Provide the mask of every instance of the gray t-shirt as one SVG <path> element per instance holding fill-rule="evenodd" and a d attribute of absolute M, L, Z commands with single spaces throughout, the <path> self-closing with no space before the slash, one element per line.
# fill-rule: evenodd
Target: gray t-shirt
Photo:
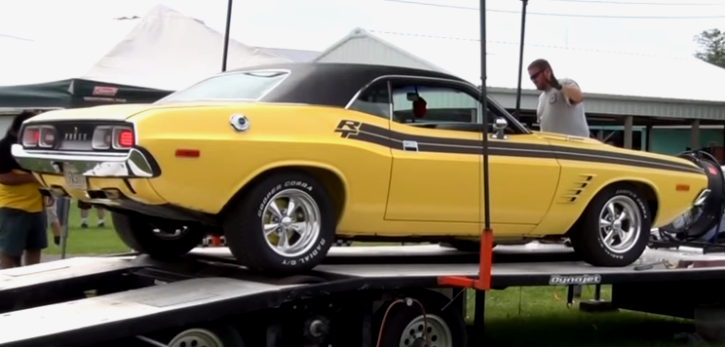
<path fill-rule="evenodd" d="M 586 137 L 590 137 L 589 127 L 585 116 L 585 112 L 583 102 L 572 105 L 570 100 L 562 91 L 552 88 L 540 94 L 538 103 L 537 116 L 541 131 L 558 133 L 576 136 Z M 559 83 L 563 86 L 568 85 L 577 85 L 575 81 L 567 78 L 559 79 Z"/>

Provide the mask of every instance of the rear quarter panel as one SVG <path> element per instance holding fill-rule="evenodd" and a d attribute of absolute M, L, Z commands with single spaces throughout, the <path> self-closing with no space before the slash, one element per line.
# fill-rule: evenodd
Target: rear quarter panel
<path fill-rule="evenodd" d="M 151 110 L 133 118 L 136 125 L 140 145 L 150 151 L 161 167 L 162 175 L 151 180 L 151 184 L 162 198 L 176 205 L 213 214 L 219 213 L 231 198 L 251 180 L 266 171 L 283 166 L 303 166 L 321 168 L 335 173 L 342 181 L 346 191 L 346 213 L 341 224 L 381 220 L 384 213 L 392 161 L 389 148 L 371 145 L 361 141 L 345 140 L 334 130 L 342 119 L 358 120 L 384 127 L 389 127 L 387 120 L 357 112 L 334 108 L 296 105 L 239 104 L 184 108 L 173 110 Z M 251 127 L 245 132 L 236 132 L 229 124 L 230 115 L 245 114 Z M 199 158 L 176 158 L 176 149 L 198 149 L 201 153 Z"/>

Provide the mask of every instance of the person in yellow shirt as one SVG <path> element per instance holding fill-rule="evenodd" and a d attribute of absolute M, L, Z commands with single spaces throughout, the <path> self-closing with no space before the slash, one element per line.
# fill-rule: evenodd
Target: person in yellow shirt
<path fill-rule="evenodd" d="M 22 169 L 11 154 L 11 145 L 18 142 L 18 133 L 23 122 L 36 114 L 27 111 L 15 117 L 5 137 L 0 142 L 0 269 L 22 266 L 21 258 L 25 255 L 25 265 L 39 264 L 42 250 L 47 248 L 46 218 L 44 214 L 44 201 L 39 189 L 40 185 L 34 176 L 29 172 Z"/>

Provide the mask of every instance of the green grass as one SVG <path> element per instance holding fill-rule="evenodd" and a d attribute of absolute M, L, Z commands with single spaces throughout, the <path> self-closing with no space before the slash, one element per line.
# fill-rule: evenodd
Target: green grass
<path fill-rule="evenodd" d="M 570 309 L 566 307 L 566 287 L 529 287 L 527 288 L 511 288 L 504 290 L 494 290 L 487 294 L 486 313 L 486 333 L 488 340 L 494 341 L 494 346 L 594 346 L 627 347 L 684 346 L 684 342 L 677 342 L 673 338 L 676 333 L 692 331 L 692 323 L 686 320 L 627 311 L 608 313 L 588 313 L 579 311 L 576 305 Z M 68 255 L 121 253 L 129 250 L 115 234 L 108 211 L 106 217 L 106 228 L 96 228 L 96 212 L 93 208 L 89 214 L 89 229 L 80 229 L 80 213 L 74 203 L 70 210 L 69 236 L 67 250 Z M 474 305 L 473 293 L 469 292 L 467 297 L 468 303 L 468 321 L 472 320 Z M 582 293 L 582 300 L 587 300 L 593 297 L 593 287 L 585 287 Z M 60 248 L 52 244 L 45 250 L 45 254 L 59 254 Z M 602 298 L 606 300 L 610 298 L 610 289 L 605 287 L 602 291 Z M 356 246 L 370 245 L 386 245 L 390 243 L 361 243 L 355 242 Z"/>
<path fill-rule="evenodd" d="M 526 287 L 492 291 L 487 293 L 486 310 L 486 338 L 498 343 L 494 345 L 511 346 L 597 346 L 630 347 L 679 346 L 685 345 L 673 339 L 676 333 L 692 331 L 692 323 L 686 320 L 656 315 L 627 311 L 600 313 L 588 313 L 579 310 L 577 305 L 566 308 L 566 287 Z M 581 301 L 593 298 L 594 290 L 593 286 L 587 286 L 583 289 Z M 467 298 L 469 315 L 467 319 L 472 319 L 474 295 L 470 291 Z M 609 299 L 611 291 L 609 287 L 602 287 L 602 299 Z"/>
<path fill-rule="evenodd" d="M 96 227 L 97 218 L 96 209 L 91 209 L 88 216 L 89 228 L 85 229 L 80 228 L 80 212 L 75 201 L 70 205 L 69 217 L 68 234 L 66 254 L 71 255 L 94 255 L 116 253 L 128 252 L 129 248 L 118 238 L 113 228 L 110 213 L 106 210 L 105 221 L 105 228 L 100 228 Z M 52 243 L 53 236 L 49 227 L 48 231 L 49 239 L 49 247 L 42 252 L 45 254 L 60 254 L 61 248 Z"/>

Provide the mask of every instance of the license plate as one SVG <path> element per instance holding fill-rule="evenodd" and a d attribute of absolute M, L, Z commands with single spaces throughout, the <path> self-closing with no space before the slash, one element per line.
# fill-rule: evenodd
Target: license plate
<path fill-rule="evenodd" d="M 70 189 L 86 190 L 88 189 L 87 181 L 86 177 L 79 172 L 75 170 L 72 166 L 65 164 L 63 170 L 66 184 Z"/>

